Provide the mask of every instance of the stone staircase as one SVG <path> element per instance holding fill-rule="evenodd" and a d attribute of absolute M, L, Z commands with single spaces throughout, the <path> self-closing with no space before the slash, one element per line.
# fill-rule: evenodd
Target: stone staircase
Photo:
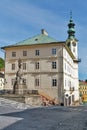
<path fill-rule="evenodd" d="M 42 102 L 44 106 L 52 105 L 56 105 L 57 103 L 54 98 L 50 96 L 46 93 L 42 91 L 38 91 L 39 95 L 41 96 Z"/>

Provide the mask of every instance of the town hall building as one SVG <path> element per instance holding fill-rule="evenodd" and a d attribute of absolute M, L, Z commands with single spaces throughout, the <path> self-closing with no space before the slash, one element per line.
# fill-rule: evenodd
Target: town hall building
<path fill-rule="evenodd" d="M 3 47 L 1 48 L 5 50 L 5 81 L 6 81 L 5 85 L 5 89 L 8 90 L 13 90 L 14 88 L 15 81 L 17 72 L 19 68 L 20 68 L 21 72 L 22 83 L 25 85 L 25 89 L 29 92 L 36 92 L 36 91 L 45 98 L 52 99 L 58 104 L 70 105 L 74 105 L 75 103 L 79 102 L 79 93 L 78 74 L 78 61 L 79 63 L 78 54 L 78 41 L 75 37 L 75 31 L 74 27 L 75 25 L 73 21 L 71 15 L 70 20 L 68 26 L 68 38 L 64 41 L 60 41 L 60 42 L 53 38 L 49 36 L 49 34 L 43 29 L 41 30 L 41 34 L 35 36 L 26 40 L 19 42 L 15 44 Z M 20 61 L 21 67 L 19 67 L 18 69 L 19 59 Z"/>

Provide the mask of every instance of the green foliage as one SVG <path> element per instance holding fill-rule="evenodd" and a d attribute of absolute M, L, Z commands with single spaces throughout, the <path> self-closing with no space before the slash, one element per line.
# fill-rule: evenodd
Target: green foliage
<path fill-rule="evenodd" d="M 0 69 L 3 68 L 4 68 L 5 63 L 3 59 L 1 57 L 0 60 Z"/>

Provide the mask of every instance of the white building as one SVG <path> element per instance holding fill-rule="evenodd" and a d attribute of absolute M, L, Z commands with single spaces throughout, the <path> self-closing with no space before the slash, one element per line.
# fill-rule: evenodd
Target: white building
<path fill-rule="evenodd" d="M 5 50 L 5 79 L 7 83 L 5 85 L 5 89 L 8 89 L 13 90 L 13 86 L 16 73 L 18 69 L 18 60 L 21 59 L 22 63 L 22 76 L 27 87 L 27 90 L 35 90 L 39 91 L 39 93 L 47 97 L 49 97 L 55 100 L 59 103 L 63 103 L 66 105 L 71 105 L 74 103 L 79 101 L 78 72 L 78 42 L 74 35 L 75 33 L 74 26 L 76 24 L 74 24 L 71 16 L 68 26 L 69 27 L 68 32 L 68 37 L 66 41 L 59 42 L 53 38 L 49 37 L 48 33 L 43 29 L 41 30 L 41 34 L 20 42 L 13 45 L 3 47 L 1 48 Z"/>
<path fill-rule="evenodd" d="M 0 90 L 3 90 L 4 88 L 4 74 L 0 72 Z"/>

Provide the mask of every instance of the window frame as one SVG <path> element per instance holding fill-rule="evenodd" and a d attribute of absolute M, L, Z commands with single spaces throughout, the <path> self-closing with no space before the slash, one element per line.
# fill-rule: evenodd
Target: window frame
<path fill-rule="evenodd" d="M 39 69 L 40 67 L 40 63 L 39 62 L 35 62 L 35 69 Z"/>
<path fill-rule="evenodd" d="M 35 78 L 35 86 L 38 87 L 40 86 L 40 79 L 39 78 Z"/>
<path fill-rule="evenodd" d="M 23 52 L 23 56 L 27 56 L 27 51 L 24 50 Z"/>
<path fill-rule="evenodd" d="M 56 48 L 52 48 L 52 55 L 56 55 Z"/>
<path fill-rule="evenodd" d="M 52 80 L 52 87 L 57 87 L 57 80 L 58 79 L 54 78 Z"/>
<path fill-rule="evenodd" d="M 12 57 L 16 57 L 16 52 L 14 50 L 12 53 Z"/>
<path fill-rule="evenodd" d="M 15 70 L 15 63 L 12 63 L 11 70 Z"/>
<path fill-rule="evenodd" d="M 56 61 L 52 61 L 52 69 L 57 69 L 57 62 Z"/>
<path fill-rule="evenodd" d="M 24 61 L 23 66 L 23 70 L 26 70 L 27 65 L 26 64 Z"/>
<path fill-rule="evenodd" d="M 40 50 L 35 50 L 35 55 L 38 56 L 40 55 Z"/>

